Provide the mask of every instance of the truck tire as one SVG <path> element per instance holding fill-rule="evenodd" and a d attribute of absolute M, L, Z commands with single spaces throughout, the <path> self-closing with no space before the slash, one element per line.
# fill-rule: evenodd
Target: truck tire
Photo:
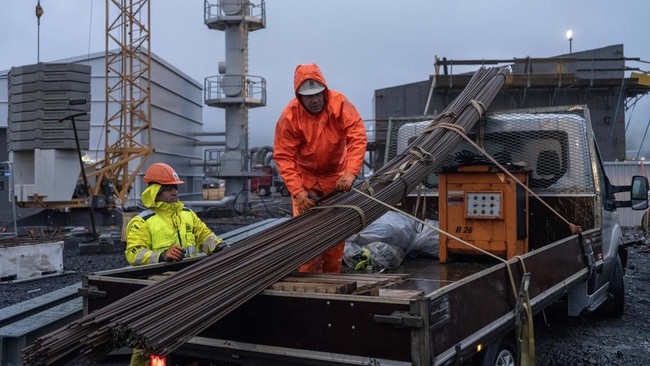
<path fill-rule="evenodd" d="M 282 197 L 288 197 L 290 194 L 288 190 L 285 186 L 283 186 L 280 191 Z"/>
<path fill-rule="evenodd" d="M 258 190 L 259 197 L 260 196 L 269 196 L 271 192 L 270 191 L 268 187 L 264 186 L 260 186 Z"/>
<path fill-rule="evenodd" d="M 625 293 L 624 284 L 624 271 L 619 254 L 616 257 L 616 264 L 611 276 L 608 291 L 608 300 L 602 305 L 603 309 L 603 315 L 608 317 L 619 318 L 624 314 Z"/>
<path fill-rule="evenodd" d="M 481 366 L 517 366 L 517 352 L 514 340 L 509 336 L 502 339 L 502 340 L 488 347 L 482 359 Z"/>

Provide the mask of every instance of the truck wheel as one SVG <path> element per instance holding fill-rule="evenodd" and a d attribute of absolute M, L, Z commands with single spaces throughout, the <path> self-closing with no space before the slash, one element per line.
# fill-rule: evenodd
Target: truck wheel
<path fill-rule="evenodd" d="M 487 349 L 480 366 L 513 366 L 517 365 L 517 356 L 515 342 L 508 337 L 499 342 L 494 344 Z"/>
<path fill-rule="evenodd" d="M 282 187 L 281 190 L 281 196 L 284 197 L 288 197 L 290 194 L 287 188 L 286 187 Z"/>
<path fill-rule="evenodd" d="M 261 186 L 260 188 L 259 186 L 258 192 L 259 196 L 268 196 L 270 193 L 269 189 L 267 187 L 263 186 Z"/>
<path fill-rule="evenodd" d="M 611 276 L 608 291 L 608 300 L 603 305 L 603 315 L 610 317 L 619 318 L 623 315 L 624 311 L 625 296 L 624 283 L 624 271 L 620 257 L 617 254 L 616 259 L 616 264 Z"/>

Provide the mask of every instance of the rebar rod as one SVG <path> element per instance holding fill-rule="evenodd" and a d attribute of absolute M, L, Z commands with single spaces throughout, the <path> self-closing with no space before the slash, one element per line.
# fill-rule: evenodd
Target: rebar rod
<path fill-rule="evenodd" d="M 98 360 L 114 349 L 124 346 L 139 347 L 163 357 L 296 269 L 300 265 L 361 230 L 389 210 L 385 206 L 354 192 L 342 194 L 303 214 L 248 238 L 214 255 L 204 258 L 160 282 L 148 286 L 110 304 L 66 326 L 39 338 L 30 346 L 23 350 L 23 362 L 27 365 L 50 365 L 74 358 L 82 358 L 88 361 Z M 392 206 L 397 204 L 443 161 L 462 139 L 456 132 L 434 126 L 441 123 L 453 124 L 463 131 L 469 131 L 492 101 L 505 82 L 508 70 L 504 68 L 482 68 L 475 72 L 467 86 L 460 94 L 432 123 L 433 124 L 404 151 L 355 188 L 370 194 L 375 198 Z M 173 310 L 180 308 L 194 310 L 179 314 Z"/>

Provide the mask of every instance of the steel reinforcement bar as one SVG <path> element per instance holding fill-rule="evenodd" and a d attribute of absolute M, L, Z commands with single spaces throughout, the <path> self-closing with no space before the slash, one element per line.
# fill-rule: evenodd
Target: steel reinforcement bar
<path fill-rule="evenodd" d="M 30 346 L 23 350 L 23 362 L 27 365 L 53 365 L 77 358 L 92 361 L 102 358 L 112 350 L 126 345 L 145 349 L 155 354 L 166 355 L 222 318 L 236 308 L 295 270 L 298 266 L 361 230 L 388 210 L 385 206 L 354 192 L 342 194 L 303 214 L 262 232 L 180 271 L 170 278 L 142 289 L 53 332 L 39 338 Z M 509 71 L 505 68 L 482 68 L 475 73 L 465 89 L 432 123 L 429 129 L 413 142 L 405 152 L 388 163 L 356 188 L 392 206 L 396 205 L 426 177 L 452 151 L 462 138 L 458 133 L 447 128 L 433 127 L 453 124 L 462 131 L 469 131 L 483 114 L 505 82 Z"/>

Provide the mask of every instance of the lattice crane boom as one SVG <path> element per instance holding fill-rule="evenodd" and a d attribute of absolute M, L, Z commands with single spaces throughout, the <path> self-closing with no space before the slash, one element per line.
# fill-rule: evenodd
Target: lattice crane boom
<path fill-rule="evenodd" d="M 93 196 L 99 195 L 103 191 L 106 196 L 114 195 L 117 205 L 124 204 L 138 173 L 153 151 L 151 140 L 151 59 L 150 50 L 150 0 L 106 0 L 106 111 L 105 134 L 105 158 L 89 169 L 88 177 L 95 177 L 95 186 L 90 189 Z"/>

